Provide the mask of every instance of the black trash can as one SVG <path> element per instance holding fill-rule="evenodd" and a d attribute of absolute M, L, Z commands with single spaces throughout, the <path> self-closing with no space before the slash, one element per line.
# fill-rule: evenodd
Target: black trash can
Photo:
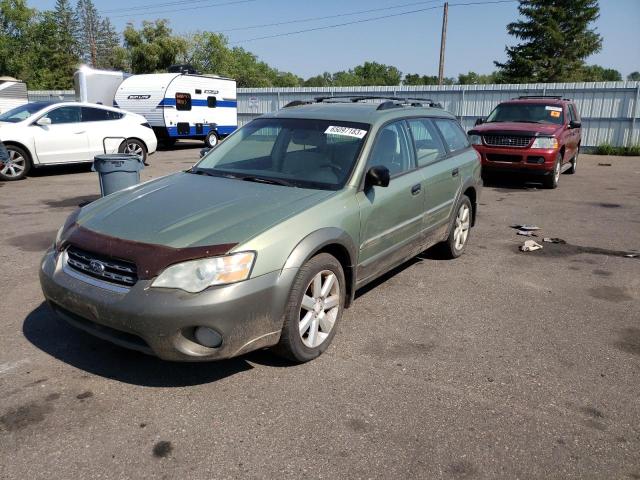
<path fill-rule="evenodd" d="M 103 154 L 95 156 L 92 169 L 98 172 L 102 197 L 110 194 L 135 185 L 140 182 L 140 172 L 144 167 L 143 161 L 138 155 L 130 154 Z"/>

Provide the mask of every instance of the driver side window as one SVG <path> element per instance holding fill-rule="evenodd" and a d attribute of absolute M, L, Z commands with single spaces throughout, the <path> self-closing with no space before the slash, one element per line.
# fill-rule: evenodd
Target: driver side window
<path fill-rule="evenodd" d="M 72 106 L 64 106 L 55 109 L 46 114 L 44 118 L 48 118 L 51 120 L 51 124 L 58 124 L 79 123 L 81 118 L 80 113 L 80 107 Z"/>
<path fill-rule="evenodd" d="M 413 169 L 413 160 L 410 149 L 407 134 L 402 121 L 398 121 L 390 124 L 381 129 L 371 152 L 368 163 L 369 167 L 380 166 L 386 167 L 389 171 L 391 178 Z"/>

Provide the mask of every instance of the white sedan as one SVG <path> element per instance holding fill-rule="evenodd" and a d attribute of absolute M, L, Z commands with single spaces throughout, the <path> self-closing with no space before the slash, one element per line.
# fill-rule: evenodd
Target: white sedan
<path fill-rule="evenodd" d="M 57 103 L 47 102 L 34 102 L 17 107 L 0 115 L 0 139 L 8 149 L 9 159 L 0 163 L 0 180 L 16 180 L 24 178 L 30 169 L 45 165 L 52 165 L 87 162 L 93 161 L 95 155 L 103 153 L 134 153 L 139 155 L 146 161 L 147 155 L 155 152 L 157 147 L 156 136 L 144 117 L 140 115 L 101 105 L 72 102 Z"/>

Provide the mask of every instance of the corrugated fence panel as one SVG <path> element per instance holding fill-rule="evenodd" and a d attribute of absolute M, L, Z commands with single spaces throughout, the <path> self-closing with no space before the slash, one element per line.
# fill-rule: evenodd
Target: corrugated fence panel
<path fill-rule="evenodd" d="M 50 90 L 46 91 L 28 91 L 28 98 L 30 102 L 43 101 L 76 101 L 76 96 L 74 90 Z"/>
<path fill-rule="evenodd" d="M 583 122 L 583 146 L 594 146 L 607 143 L 618 146 L 640 145 L 640 82 L 621 82 L 569 83 L 551 84 L 420 86 L 374 87 L 330 87 L 314 88 L 308 87 L 282 88 L 238 89 L 238 115 L 240 126 L 261 115 L 278 110 L 293 100 L 312 100 L 318 96 L 351 95 L 386 95 L 430 98 L 458 117 L 465 128 L 470 130 L 477 118 L 487 116 L 499 102 L 521 95 L 558 95 L 575 100 Z M 74 91 L 30 91 L 28 100 L 74 100 Z"/>

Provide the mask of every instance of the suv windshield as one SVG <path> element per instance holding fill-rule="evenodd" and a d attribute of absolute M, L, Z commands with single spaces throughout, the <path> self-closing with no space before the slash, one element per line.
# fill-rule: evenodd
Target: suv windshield
<path fill-rule="evenodd" d="M 0 115 L 0 122 L 4 122 L 17 123 L 24 120 L 28 118 L 35 113 L 52 104 L 51 103 L 43 102 L 35 102 L 33 103 L 29 103 L 12 109 Z"/>
<path fill-rule="evenodd" d="M 348 179 L 358 156 L 369 128 L 367 124 L 321 120 L 265 118 L 255 120 L 227 139 L 203 158 L 191 171 L 198 173 L 235 178 L 242 180 L 309 188 L 336 190 L 342 188 Z"/>
<path fill-rule="evenodd" d="M 543 123 L 562 125 L 564 121 L 563 107 L 555 105 L 548 105 L 541 103 L 506 103 L 497 106 L 488 117 L 486 123 L 503 122 Z"/>

